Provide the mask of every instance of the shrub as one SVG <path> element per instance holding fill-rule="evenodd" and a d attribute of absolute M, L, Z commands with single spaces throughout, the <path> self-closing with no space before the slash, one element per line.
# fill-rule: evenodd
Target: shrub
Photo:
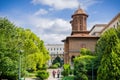
<path fill-rule="evenodd" d="M 55 69 L 58 68 L 58 65 L 54 64 L 53 66 L 52 64 L 49 68 Z"/>
<path fill-rule="evenodd" d="M 92 53 L 89 49 L 83 48 L 81 48 L 80 53 L 80 54 L 85 55 L 92 55 Z"/>
<path fill-rule="evenodd" d="M 68 64 L 64 64 L 63 67 L 64 71 L 62 71 L 62 75 L 64 76 L 68 76 L 70 73 L 70 65 Z"/>
<path fill-rule="evenodd" d="M 70 75 L 74 74 L 74 70 L 72 68 L 70 71 Z"/>
<path fill-rule="evenodd" d="M 74 80 L 74 76 L 67 76 L 62 79 L 63 80 Z"/>
<path fill-rule="evenodd" d="M 58 63 L 60 62 L 53 64 L 56 65 L 59 67 L 60 67 L 60 63 Z"/>
<path fill-rule="evenodd" d="M 47 79 L 49 76 L 49 72 L 48 72 L 44 70 L 40 70 L 42 71 L 38 71 L 36 77 L 38 77 L 42 80 Z"/>
<path fill-rule="evenodd" d="M 41 66 L 40 69 L 41 70 L 47 70 L 48 66 L 49 65 L 43 64 L 42 68 Z"/>
<path fill-rule="evenodd" d="M 0 78 L 11 80 L 17 80 L 17 73 L 16 75 L 12 74 L 6 74 L 8 75 L 4 75 L 0 76 Z"/>
<path fill-rule="evenodd" d="M 58 55 L 53 61 L 52 63 L 53 65 L 57 63 L 61 64 L 59 66 L 60 68 L 62 65 L 62 61 L 60 57 Z"/>
<path fill-rule="evenodd" d="M 69 72 L 65 70 L 60 73 L 64 76 L 68 76 L 69 74 Z"/>

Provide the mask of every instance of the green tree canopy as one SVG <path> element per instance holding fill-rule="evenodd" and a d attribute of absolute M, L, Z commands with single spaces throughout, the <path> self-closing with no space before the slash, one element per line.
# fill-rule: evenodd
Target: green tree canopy
<path fill-rule="evenodd" d="M 52 63 L 53 65 L 57 63 L 60 63 L 60 66 L 62 66 L 62 61 L 60 57 L 58 55 L 53 61 Z"/>
<path fill-rule="evenodd" d="M 80 51 L 80 56 L 76 57 L 74 60 L 74 73 L 76 80 L 81 79 L 81 80 L 85 80 L 92 79 L 92 76 L 96 76 L 97 72 L 98 65 L 97 62 L 97 56 L 94 54 L 89 50 L 85 48 L 82 48 Z M 94 78 L 95 80 L 95 77 Z"/>
<path fill-rule="evenodd" d="M 105 32 L 98 41 L 97 43 L 96 52 L 98 56 L 98 60 L 100 61 L 100 65 L 97 72 L 98 73 L 97 80 L 109 80 L 107 79 L 112 80 L 119 80 L 120 78 L 120 34 L 119 30 L 120 32 L 120 27 L 119 25 L 117 29 L 113 28 L 110 29 Z"/>
<path fill-rule="evenodd" d="M 92 53 L 89 49 L 83 48 L 80 49 L 80 54 L 83 55 L 92 55 Z"/>
<path fill-rule="evenodd" d="M 2 75 L 16 75 L 17 77 L 18 69 L 18 65 L 19 57 L 21 54 L 22 60 L 22 73 L 25 69 L 26 70 L 30 69 L 37 70 L 44 66 L 49 58 L 50 57 L 48 52 L 44 45 L 44 42 L 32 32 L 28 29 L 24 29 L 20 27 L 16 26 L 7 19 L 5 18 L 0 18 L 0 72 L 2 72 L 1 76 Z M 21 52 L 22 50 L 22 54 Z"/>

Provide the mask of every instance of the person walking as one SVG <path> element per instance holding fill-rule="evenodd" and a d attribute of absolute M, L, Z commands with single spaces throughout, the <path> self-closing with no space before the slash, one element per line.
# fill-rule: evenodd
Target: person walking
<path fill-rule="evenodd" d="M 52 72 L 54 79 L 55 77 L 56 71 L 54 69 Z"/>
<path fill-rule="evenodd" d="M 59 68 L 57 71 L 57 78 L 59 78 L 60 72 Z"/>

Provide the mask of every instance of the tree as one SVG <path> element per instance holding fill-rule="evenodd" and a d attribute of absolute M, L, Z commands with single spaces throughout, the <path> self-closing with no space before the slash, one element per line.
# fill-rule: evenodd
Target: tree
<path fill-rule="evenodd" d="M 15 36 L 15 32 L 16 28 L 15 25 L 14 25 L 6 19 L 4 18 L 0 18 L 0 71 L 2 72 L 1 76 L 3 77 L 7 76 L 8 77 L 12 76 L 13 77 L 14 75 L 14 79 L 13 80 L 17 77 L 16 73 L 18 72 L 16 71 L 18 67 L 17 64 L 17 62 L 18 58 L 17 60 L 18 54 L 16 54 L 17 50 L 15 48 L 15 43 L 13 43 L 17 40 L 13 38 Z"/>
<path fill-rule="evenodd" d="M 59 63 L 61 65 L 58 67 L 62 66 L 62 61 L 60 57 L 58 56 L 53 60 L 52 64 L 55 65 L 53 64 Z"/>
<path fill-rule="evenodd" d="M 44 45 L 44 42 L 32 32 L 28 29 L 24 29 L 20 27 L 16 26 L 7 19 L 5 18 L 0 18 L 0 72 L 2 72 L 1 76 L 3 77 L 7 76 L 7 79 L 9 76 L 14 77 L 12 76 L 17 77 L 18 75 L 18 69 L 19 57 L 20 55 L 22 59 L 21 60 L 22 64 L 21 69 L 22 75 L 23 77 L 25 73 L 24 72 L 29 69 L 38 70 L 42 67 L 44 67 L 45 66 L 47 61 L 49 58 L 49 54 L 47 50 Z M 16 79 L 14 78 L 12 78 L 12 80 Z M 23 51 L 21 54 L 20 51 Z"/>
<path fill-rule="evenodd" d="M 71 69 L 70 70 L 70 65 L 68 64 L 64 64 L 63 67 L 64 71 L 63 69 L 62 75 L 65 76 L 69 76 Z"/>
<path fill-rule="evenodd" d="M 85 48 L 82 48 L 80 51 L 80 56 L 76 57 L 74 60 L 74 73 L 76 80 L 80 79 L 83 80 L 92 79 L 92 78 L 96 79 L 96 77 L 95 77 L 97 74 L 98 65 L 97 62 L 97 56 L 92 54 L 93 53 L 89 50 Z"/>
<path fill-rule="evenodd" d="M 94 67 L 94 69 L 93 69 L 94 72 L 95 73 L 95 70 L 96 70 L 95 65 L 96 63 L 95 64 L 96 56 L 91 56 L 91 55 L 83 55 L 83 56 L 77 57 L 74 59 L 74 74 L 76 76 L 76 80 L 78 79 L 81 79 L 82 80 L 83 79 L 83 80 L 91 79 L 91 76 L 92 76 L 92 67 Z M 96 75 L 96 74 L 93 74 Z M 89 78 L 90 75 L 90 78 Z M 93 65 L 94 64 L 94 65 Z M 85 78 L 85 79 L 84 78 Z"/>
<path fill-rule="evenodd" d="M 81 48 L 80 53 L 82 55 L 92 55 L 92 52 L 89 50 L 85 48 Z"/>
<path fill-rule="evenodd" d="M 98 56 L 98 60 L 100 61 L 100 65 L 97 72 L 98 73 L 97 76 L 97 80 L 109 80 L 107 79 L 112 80 L 116 80 L 120 79 L 120 36 L 119 38 L 120 33 L 119 30 L 120 32 L 120 27 L 119 27 L 116 29 L 112 28 L 106 31 L 101 37 L 98 41 L 96 49 L 96 52 Z"/>
<path fill-rule="evenodd" d="M 74 68 L 75 70 L 74 71 L 75 79 L 78 80 L 78 79 L 81 80 L 88 80 L 86 75 L 87 69 L 86 71 L 85 64 L 86 64 L 85 61 L 80 61 L 82 60 L 78 61 L 77 58 L 74 63 L 75 64 Z M 85 78 L 87 79 L 84 79 Z"/>

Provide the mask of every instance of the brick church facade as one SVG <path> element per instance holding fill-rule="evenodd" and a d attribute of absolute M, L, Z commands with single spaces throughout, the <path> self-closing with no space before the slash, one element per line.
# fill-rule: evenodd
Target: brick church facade
<path fill-rule="evenodd" d="M 73 57 L 74 58 L 79 55 L 80 55 L 80 49 L 82 48 L 86 48 L 92 51 L 96 50 L 95 49 L 95 46 L 97 41 L 99 38 L 99 36 L 91 35 L 89 35 L 90 31 L 87 30 L 87 18 L 88 16 L 84 10 L 80 8 L 78 8 L 72 16 L 72 20 L 70 22 L 72 27 L 72 31 L 70 36 L 66 37 L 66 39 L 61 41 L 65 42 L 64 43 L 64 63 L 70 63 L 70 65 L 73 61 Z"/>
<path fill-rule="evenodd" d="M 67 36 L 65 40 L 61 40 L 64 42 L 64 63 L 68 63 L 71 64 L 73 62 L 73 58 L 77 57 L 76 56 L 80 55 L 80 49 L 82 48 L 86 48 L 92 51 L 93 52 L 94 52 L 97 41 L 99 39 L 100 35 L 101 35 L 107 30 L 111 28 L 117 28 L 120 24 L 120 13 L 119 13 L 107 24 L 95 24 L 89 32 L 87 29 L 87 18 L 88 16 L 84 10 L 80 8 L 78 8 L 74 13 L 72 16 L 72 21 L 70 21 L 72 27 L 72 31 L 70 36 Z"/>

